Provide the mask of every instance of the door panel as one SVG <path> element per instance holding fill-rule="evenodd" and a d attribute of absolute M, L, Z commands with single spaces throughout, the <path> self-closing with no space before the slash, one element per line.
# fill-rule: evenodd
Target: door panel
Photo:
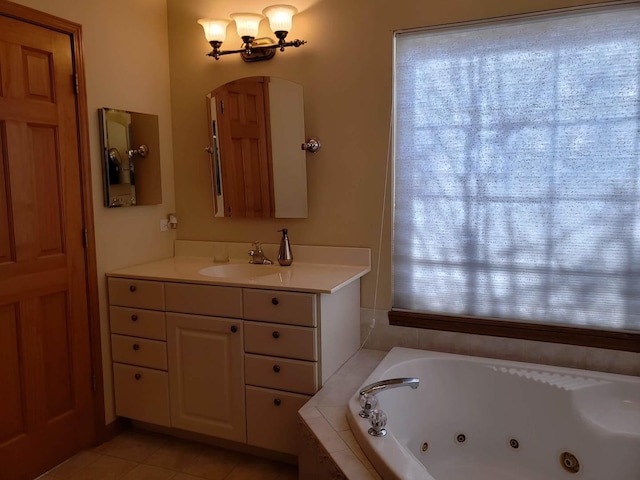
<path fill-rule="evenodd" d="M 87 446 L 95 439 L 95 432 L 87 294 L 88 283 L 82 234 L 84 225 L 75 95 L 73 89 L 73 64 L 71 36 L 6 17 L 0 16 L 0 257 L 0 428 L 0 477 L 4 480 L 24 480 L 33 478 Z"/>
<path fill-rule="evenodd" d="M 18 348 L 18 327 L 17 304 L 0 306 L 0 384 L 4 386 L 0 391 L 0 403 L 4 408 L 0 409 L 0 445 L 14 439 L 25 431 L 24 411 L 22 407 L 23 395 L 23 390 L 21 382 L 21 365 Z"/>
<path fill-rule="evenodd" d="M 15 261 L 15 253 L 12 226 L 9 218 L 10 202 L 8 183 L 8 161 L 6 157 L 6 139 L 5 122 L 0 122 L 0 264 L 11 262 Z"/>

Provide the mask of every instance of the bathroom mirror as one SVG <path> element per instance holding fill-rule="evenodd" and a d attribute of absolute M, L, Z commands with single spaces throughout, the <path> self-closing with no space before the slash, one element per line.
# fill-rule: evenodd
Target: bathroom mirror
<path fill-rule="evenodd" d="M 259 76 L 239 79 L 218 87 L 207 95 L 207 102 L 209 133 L 209 145 L 207 149 L 210 155 L 214 213 L 216 217 L 252 217 L 307 218 L 307 206 L 306 155 L 301 146 L 305 141 L 303 90 L 301 85 L 280 78 Z"/>
<path fill-rule="evenodd" d="M 104 203 L 106 207 L 121 207 L 137 205 L 153 205 L 162 203 L 159 145 L 159 137 L 158 116 L 107 108 L 103 108 L 98 110 L 101 130 L 101 143 L 103 154 Z"/>

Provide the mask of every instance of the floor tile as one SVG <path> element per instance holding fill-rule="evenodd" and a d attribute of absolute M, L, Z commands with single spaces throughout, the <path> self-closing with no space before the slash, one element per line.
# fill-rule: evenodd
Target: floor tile
<path fill-rule="evenodd" d="M 204 478 L 208 480 L 222 480 L 226 478 L 236 466 L 244 460 L 246 456 L 232 451 L 212 447 L 203 449 L 202 453 L 196 455 L 186 467 L 182 468 L 182 472 Z"/>
<path fill-rule="evenodd" d="M 87 466 L 78 470 L 68 477 L 62 477 L 66 480 L 118 480 L 135 468 L 138 464 L 134 462 L 109 456 L 100 456 L 97 460 L 91 463 Z"/>
<path fill-rule="evenodd" d="M 202 477 L 197 477 L 190 475 L 182 473 L 178 473 L 170 480 L 202 480 Z"/>
<path fill-rule="evenodd" d="M 288 480 L 291 478 L 297 478 L 297 476 L 291 477 L 292 471 L 297 469 L 296 467 L 289 465 L 257 458 L 246 456 L 241 463 L 238 464 L 224 480 Z"/>
<path fill-rule="evenodd" d="M 175 477 L 176 473 L 175 471 L 148 465 L 139 465 L 122 477 L 122 480 L 170 480 Z"/>
<path fill-rule="evenodd" d="M 203 444 L 134 429 L 121 434 L 110 441 L 92 449 L 80 453 L 37 480 L 298 480 L 298 470 L 296 466 L 260 458 Z"/>
<path fill-rule="evenodd" d="M 145 464 L 157 466 L 177 471 L 182 471 L 194 462 L 198 456 L 202 453 L 206 446 L 199 444 L 178 440 L 172 440 L 166 445 L 158 449 L 145 460 Z"/>
<path fill-rule="evenodd" d="M 123 433 L 111 440 L 95 448 L 94 452 L 104 455 L 112 456 L 141 463 L 162 447 L 169 445 L 169 440 L 165 436 L 157 434 L 135 430 L 131 430 Z"/>
<path fill-rule="evenodd" d="M 77 454 L 58 466 L 51 470 L 48 474 L 53 477 L 65 479 L 70 477 L 79 470 L 86 467 L 97 460 L 101 457 L 99 454 L 88 451 L 84 451 Z"/>

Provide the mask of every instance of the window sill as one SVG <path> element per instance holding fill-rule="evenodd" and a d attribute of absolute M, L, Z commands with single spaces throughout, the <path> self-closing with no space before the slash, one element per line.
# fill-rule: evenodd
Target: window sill
<path fill-rule="evenodd" d="M 622 331 L 613 331 L 544 324 L 536 324 L 486 318 L 432 314 L 398 310 L 392 310 L 388 313 L 390 325 L 456 332 L 474 334 L 575 345 L 634 352 L 640 352 L 640 332 Z"/>

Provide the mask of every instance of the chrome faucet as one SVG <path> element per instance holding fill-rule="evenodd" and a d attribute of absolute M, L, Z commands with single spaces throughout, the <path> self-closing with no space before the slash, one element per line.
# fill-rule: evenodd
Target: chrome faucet
<path fill-rule="evenodd" d="M 376 407 L 378 402 L 377 401 L 376 394 L 388 389 L 397 388 L 407 386 L 413 389 L 417 389 L 420 382 L 418 378 L 392 378 L 373 383 L 364 387 L 359 393 L 360 397 L 360 402 L 362 409 L 359 413 L 360 416 L 364 418 L 369 418 Z"/>
<path fill-rule="evenodd" d="M 248 253 L 251 258 L 249 262 L 251 264 L 257 264 L 270 265 L 274 262 L 267 258 L 263 251 L 262 252 L 262 247 L 260 242 L 257 241 L 252 244 L 252 249 Z"/>

